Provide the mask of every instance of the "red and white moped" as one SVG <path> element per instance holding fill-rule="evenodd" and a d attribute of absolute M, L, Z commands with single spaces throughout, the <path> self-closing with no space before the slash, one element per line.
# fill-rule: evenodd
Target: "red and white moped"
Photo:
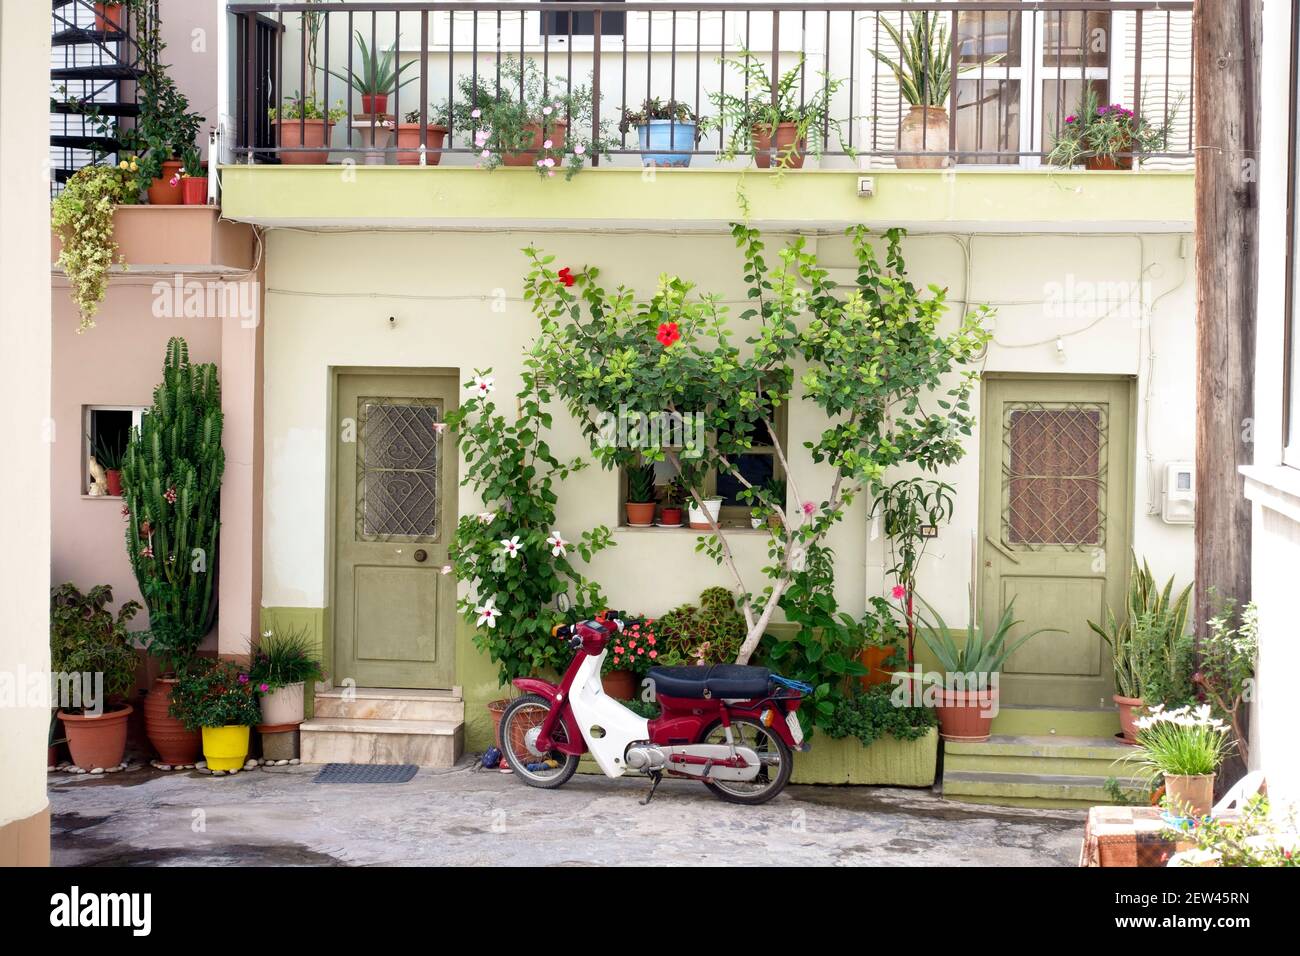
<path fill-rule="evenodd" d="M 507 706 L 500 723 L 501 748 L 510 768 L 528 785 L 549 789 L 561 786 L 575 774 L 580 756 L 589 751 L 602 771 L 612 779 L 633 771 L 649 775 L 654 782 L 644 802 L 648 804 L 664 774 L 700 780 L 723 800 L 757 806 L 773 798 L 787 785 L 792 769 L 792 750 L 806 750 L 796 711 L 809 686 L 774 675 L 764 667 L 733 665 L 652 668 L 648 675 L 661 715 L 647 721 L 604 692 L 600 676 L 608 642 L 622 630 L 621 618 L 609 611 L 600 619 L 555 628 L 556 637 L 567 638 L 575 656 L 559 685 L 535 678 L 515 679 L 513 684 L 526 693 Z"/>

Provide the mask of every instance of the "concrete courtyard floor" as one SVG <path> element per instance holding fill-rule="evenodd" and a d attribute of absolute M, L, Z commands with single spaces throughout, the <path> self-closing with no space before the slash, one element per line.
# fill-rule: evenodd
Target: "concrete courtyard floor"
<path fill-rule="evenodd" d="M 54 865 L 439 865 L 894 865 L 1071 866 L 1077 863 L 1084 819 L 1083 812 L 979 807 L 946 802 L 932 791 L 889 788 L 792 786 L 769 804 L 755 808 L 723 803 L 697 782 L 666 780 L 650 805 L 639 805 L 648 787 L 641 778 L 608 779 L 580 773 L 556 792 L 531 789 L 509 775 L 479 769 L 465 761 L 452 771 L 421 770 L 409 783 L 393 785 L 326 785 L 313 782 L 318 766 L 294 766 L 248 771 L 220 779 L 193 772 L 164 772 L 145 767 L 105 776 L 50 774 Z"/>

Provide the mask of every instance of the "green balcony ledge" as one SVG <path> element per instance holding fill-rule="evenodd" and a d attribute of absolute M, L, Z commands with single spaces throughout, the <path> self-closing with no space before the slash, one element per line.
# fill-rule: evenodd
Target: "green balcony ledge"
<path fill-rule="evenodd" d="M 634 168 L 589 168 L 570 181 L 541 179 L 530 169 L 479 170 L 471 167 L 233 165 L 222 167 L 224 217 L 266 226 L 428 228 L 447 227 L 520 228 L 544 222 L 552 228 L 635 228 L 713 231 L 742 217 L 738 196 L 743 189 L 752 222 L 769 228 L 838 229 L 854 223 L 900 225 L 922 230 L 984 231 L 1185 232 L 1191 229 L 1194 206 L 1194 173 L 1173 171 L 1105 172 L 1047 169 L 928 171 L 801 170 L 784 172 L 716 169 L 657 170 L 653 178 Z M 859 197 L 859 178 L 873 179 L 874 195 Z"/>

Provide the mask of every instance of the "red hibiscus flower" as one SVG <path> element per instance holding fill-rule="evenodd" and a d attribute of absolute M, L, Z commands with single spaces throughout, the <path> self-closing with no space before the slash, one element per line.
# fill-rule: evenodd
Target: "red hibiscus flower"
<path fill-rule="evenodd" d="M 656 338 L 665 349 L 681 339 L 681 334 L 677 323 L 673 322 L 667 322 L 659 325 Z"/>
<path fill-rule="evenodd" d="M 565 267 L 559 270 L 558 275 L 559 280 L 567 287 L 572 287 L 575 283 L 576 280 L 569 267 Z"/>

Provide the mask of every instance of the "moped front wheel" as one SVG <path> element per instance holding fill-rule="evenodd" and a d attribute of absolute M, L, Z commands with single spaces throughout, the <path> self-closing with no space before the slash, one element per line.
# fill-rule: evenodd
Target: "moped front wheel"
<path fill-rule="evenodd" d="M 729 802 L 750 805 L 762 804 L 777 796 L 785 787 L 792 772 L 793 757 L 789 747 L 775 732 L 756 721 L 746 718 L 738 718 L 731 721 L 732 736 L 735 745 L 749 748 L 756 752 L 760 761 L 760 768 L 756 777 L 751 781 L 705 780 L 705 784 L 720 798 Z M 719 723 L 708 729 L 701 742 L 709 744 L 726 744 L 726 729 Z"/>
<path fill-rule="evenodd" d="M 500 730 L 502 750 L 509 766 L 522 781 L 531 786 L 546 789 L 557 788 L 567 782 L 577 770 L 579 756 L 553 751 L 543 751 L 536 746 L 540 730 L 553 704 L 540 695 L 530 694 L 515 699 L 508 705 L 501 719 Z M 556 741 L 567 742 L 564 724 L 560 723 L 555 730 L 554 737 Z"/>

